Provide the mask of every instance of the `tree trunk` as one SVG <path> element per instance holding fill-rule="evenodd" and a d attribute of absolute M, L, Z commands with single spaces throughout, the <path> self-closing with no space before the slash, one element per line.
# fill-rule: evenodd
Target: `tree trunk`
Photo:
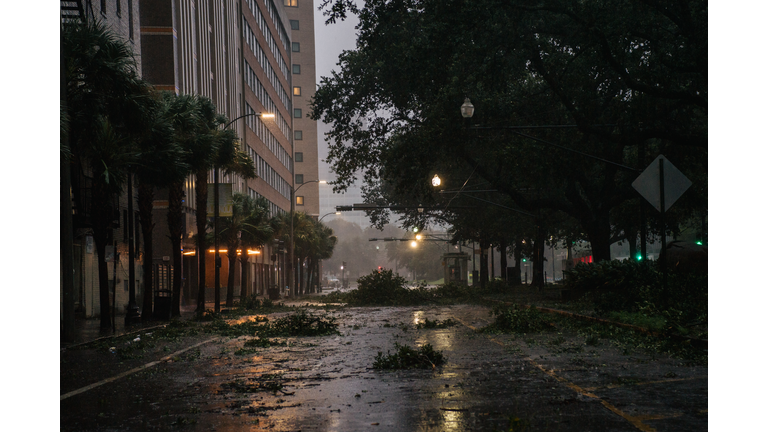
<path fill-rule="evenodd" d="M 298 276 L 298 281 L 299 295 L 303 295 L 305 293 L 304 290 L 305 289 L 304 282 L 304 273 L 302 263 L 303 265 L 303 258 L 299 257 L 298 256 L 297 260 L 296 265 Z"/>
<path fill-rule="evenodd" d="M 248 283 L 248 277 L 249 267 L 248 256 L 246 247 L 242 247 L 243 252 L 240 259 L 241 271 L 241 285 L 240 298 L 241 300 L 250 295 L 250 291 Z"/>
<path fill-rule="evenodd" d="M 198 292 L 197 307 L 196 311 L 201 314 L 205 312 L 206 290 L 206 241 L 205 237 L 206 233 L 207 213 L 207 170 L 201 170 L 196 173 L 196 183 L 195 187 L 196 205 L 197 248 L 198 266 Z"/>
<path fill-rule="evenodd" d="M 481 252 L 480 259 L 480 276 L 479 274 L 481 288 L 485 288 L 487 284 L 488 280 L 488 260 L 487 249 L 489 246 L 488 242 L 480 241 L 479 243 Z"/>
<path fill-rule="evenodd" d="M 182 269 L 181 239 L 183 235 L 183 214 L 182 210 L 183 190 L 183 181 L 175 183 L 169 187 L 169 203 L 167 219 L 172 252 L 171 253 L 173 261 L 172 290 L 172 296 L 171 315 L 174 317 L 180 316 L 181 273 Z"/>
<path fill-rule="evenodd" d="M 71 164 L 69 159 L 60 151 L 60 239 L 60 248 L 63 296 L 62 315 L 62 330 L 61 337 L 63 342 L 75 342 L 75 308 L 74 275 L 73 229 L 71 190 Z M 60 96 L 61 110 L 66 113 L 66 97 L 67 93 L 66 64 L 65 56 L 60 56 Z M 61 148 L 69 148 L 68 132 L 62 135 Z M 62 29 L 60 43 L 63 47 L 63 31 Z"/>
<path fill-rule="evenodd" d="M 511 281 L 511 285 L 516 286 L 522 285 L 521 271 L 522 253 L 522 244 L 520 240 L 516 240 L 514 247 L 515 269 L 513 276 L 513 280 Z"/>
<path fill-rule="evenodd" d="M 227 291 L 226 302 L 226 308 L 232 308 L 234 303 L 234 286 L 235 268 L 237 260 L 237 254 L 236 250 L 237 244 L 233 245 L 228 245 L 227 257 L 229 266 L 228 271 Z"/>
<path fill-rule="evenodd" d="M 105 258 L 108 232 L 111 228 L 112 218 L 114 210 L 110 194 L 106 192 L 99 182 L 95 180 L 92 195 L 92 213 L 94 240 L 97 253 L 98 267 L 99 294 L 100 314 L 100 328 L 104 329 L 108 329 L 112 328 L 109 297 L 109 289 L 108 268 Z"/>
<path fill-rule="evenodd" d="M 499 244 L 501 279 L 506 282 L 509 282 L 507 276 L 507 243 L 505 240 L 501 240 Z"/>
<path fill-rule="evenodd" d="M 637 233 L 633 231 L 627 236 L 626 240 L 629 245 L 629 260 L 632 261 L 636 260 L 636 256 L 638 255 L 637 250 Z"/>
<path fill-rule="evenodd" d="M 153 250 L 152 241 L 154 225 L 152 218 L 152 209 L 154 197 L 154 191 L 153 187 L 143 182 L 139 178 L 138 193 L 138 204 L 141 228 L 144 246 L 144 252 L 142 264 L 143 274 L 143 288 L 144 286 L 142 313 L 142 321 L 152 319 L 153 295 L 153 279 L 152 264 Z"/>
<path fill-rule="evenodd" d="M 532 282 L 532 286 L 543 287 L 544 285 L 544 254 L 545 232 L 542 226 L 537 226 L 533 247 L 534 247 L 533 269 Z"/>

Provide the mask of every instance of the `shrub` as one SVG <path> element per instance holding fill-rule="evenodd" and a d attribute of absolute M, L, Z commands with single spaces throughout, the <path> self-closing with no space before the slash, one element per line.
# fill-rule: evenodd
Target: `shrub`
<path fill-rule="evenodd" d="M 374 369 L 384 369 L 386 370 L 399 369 L 425 368 L 424 369 L 434 368 L 443 364 L 444 360 L 442 352 L 434 350 L 431 344 L 427 344 L 416 350 L 406 345 L 401 345 L 395 342 L 395 354 L 390 355 L 388 351 L 386 356 L 379 352 L 375 359 L 373 366 Z"/>
<path fill-rule="evenodd" d="M 548 328 L 550 324 L 544 321 L 543 317 L 541 312 L 535 308 L 522 308 L 515 304 L 509 306 L 497 305 L 491 310 L 491 315 L 495 316 L 495 321 L 483 330 L 490 332 L 495 331 L 521 333 L 539 332 Z"/>
<path fill-rule="evenodd" d="M 586 293 L 585 298 L 594 305 L 595 312 L 599 315 L 608 316 L 616 312 L 636 314 L 635 318 L 642 316 L 648 317 L 658 326 L 658 316 L 666 320 L 665 329 L 685 333 L 685 327 L 697 322 L 707 322 L 707 274 L 697 273 L 667 272 L 666 290 L 662 288 L 662 274 L 656 269 L 656 263 L 647 261 L 641 262 L 628 261 L 604 261 L 592 264 L 579 264 L 573 270 L 565 272 L 566 276 L 565 287 L 573 290 L 578 293 Z"/>
<path fill-rule="evenodd" d="M 343 294 L 338 297 L 350 305 L 360 306 L 373 305 L 412 305 L 418 303 L 419 290 L 410 290 L 406 287 L 407 281 L 402 277 L 394 275 L 392 270 L 385 270 L 380 272 L 375 271 L 358 279 L 358 288 Z"/>

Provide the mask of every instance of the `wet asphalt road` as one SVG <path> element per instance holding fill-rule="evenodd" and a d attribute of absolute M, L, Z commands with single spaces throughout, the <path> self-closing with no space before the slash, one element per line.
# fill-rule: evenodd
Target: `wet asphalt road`
<path fill-rule="evenodd" d="M 170 349 L 175 352 L 195 344 L 201 345 L 141 370 L 61 400 L 60 428 L 64 431 L 93 430 L 116 431 L 168 430 L 203 431 L 353 431 L 376 430 L 401 431 L 499 431 L 516 430 L 577 431 L 707 431 L 707 366 L 687 366 L 682 361 L 635 352 L 627 353 L 605 341 L 591 347 L 575 332 L 516 335 L 486 335 L 475 331 L 491 322 L 487 307 L 461 305 L 433 307 L 349 308 L 327 312 L 338 318 L 340 336 L 283 339 L 289 345 L 258 348 L 246 355 L 236 354 L 248 337 L 233 339 L 201 335 L 181 341 Z M 377 352 L 394 351 L 394 342 L 415 347 L 428 343 L 445 355 L 446 364 L 433 370 L 382 371 L 371 369 Z M 77 355 L 107 355 L 62 352 L 62 395 L 157 359 L 149 358 L 92 373 L 77 369 Z M 436 320 L 453 319 L 461 324 L 443 329 L 415 329 L 425 319 Z M 277 392 L 258 390 L 276 381 L 283 385 Z"/>

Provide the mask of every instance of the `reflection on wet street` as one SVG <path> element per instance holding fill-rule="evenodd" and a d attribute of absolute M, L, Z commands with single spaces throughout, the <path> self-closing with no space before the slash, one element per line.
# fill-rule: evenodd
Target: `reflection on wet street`
<path fill-rule="evenodd" d="M 244 344 L 252 337 L 222 338 L 199 347 L 197 355 L 176 358 L 61 401 L 61 430 L 194 430 L 351 431 L 370 430 L 419 431 L 515 430 L 582 431 L 688 430 L 697 431 L 707 429 L 707 366 L 688 366 L 677 360 L 634 353 L 628 355 L 607 343 L 588 347 L 579 334 L 496 335 L 475 332 L 489 322 L 488 308 L 477 306 L 446 306 L 440 307 L 343 308 L 326 312 L 338 319 L 340 336 L 275 338 L 276 346 L 249 348 Z M 445 355 L 446 363 L 436 369 L 383 371 L 371 368 L 378 352 L 393 352 L 395 343 L 416 347 L 428 344 Z M 454 320 L 457 324 L 441 328 L 417 328 L 428 319 L 434 321 Z"/>

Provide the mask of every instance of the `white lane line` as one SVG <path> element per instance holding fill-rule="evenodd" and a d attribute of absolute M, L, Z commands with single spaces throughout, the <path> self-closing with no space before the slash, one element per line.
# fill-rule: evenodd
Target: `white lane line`
<path fill-rule="evenodd" d="M 117 380 L 121 378 L 143 370 L 154 366 L 173 357 L 192 349 L 213 341 L 219 338 L 213 338 L 208 340 L 186 348 L 164 357 L 157 361 L 151 362 L 109 378 L 103 380 L 70 392 L 61 395 L 60 400 L 64 400 L 68 398 L 85 392 L 100 386 Z"/>

